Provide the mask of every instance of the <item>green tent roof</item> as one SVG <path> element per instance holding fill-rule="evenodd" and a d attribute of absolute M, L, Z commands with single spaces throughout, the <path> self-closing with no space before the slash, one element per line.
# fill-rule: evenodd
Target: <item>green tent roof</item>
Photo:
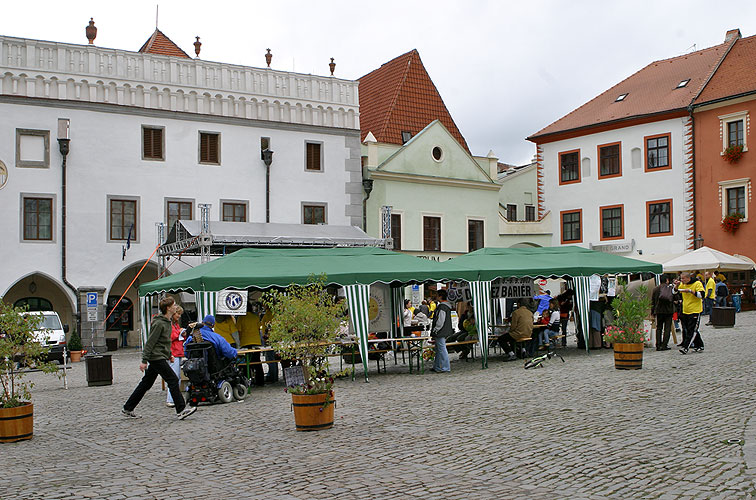
<path fill-rule="evenodd" d="M 449 268 L 450 272 L 462 273 L 464 269 L 479 272 L 479 279 L 483 281 L 512 277 L 589 276 L 595 274 L 612 274 L 650 272 L 658 274 L 662 273 L 662 265 L 592 250 L 576 246 L 561 246 L 557 247 L 514 248 L 484 248 L 446 261 L 440 264 Z"/>
<path fill-rule="evenodd" d="M 474 279 L 477 273 L 465 268 L 447 268 L 433 261 L 374 247 L 348 248 L 287 248 L 283 249 L 253 248 L 243 249 L 194 268 L 139 286 L 139 296 L 162 292 L 193 291 L 216 291 L 228 288 L 242 289 L 251 288 L 285 287 L 293 283 L 305 285 L 311 275 L 326 274 L 328 284 L 341 285 L 383 283 L 403 283 Z"/>

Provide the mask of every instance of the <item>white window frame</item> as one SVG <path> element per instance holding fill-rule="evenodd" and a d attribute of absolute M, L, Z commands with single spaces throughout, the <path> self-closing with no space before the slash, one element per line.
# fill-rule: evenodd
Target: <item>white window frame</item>
<path fill-rule="evenodd" d="M 719 201 L 721 209 L 721 215 L 723 219 L 727 214 L 727 202 L 726 193 L 727 189 L 742 187 L 745 187 L 745 203 L 744 216 L 741 220 L 741 222 L 747 222 L 749 215 L 749 206 L 752 196 L 752 187 L 750 178 L 740 178 L 742 179 L 737 179 L 719 182 Z"/>
<path fill-rule="evenodd" d="M 747 138 L 750 125 L 749 111 L 741 111 L 739 112 L 719 116 L 720 124 L 720 133 L 722 141 L 722 150 L 720 155 L 724 155 L 724 152 L 728 146 L 728 124 L 733 122 L 742 120 L 744 125 L 743 136 L 743 150 L 744 152 L 748 151 L 747 142 Z"/>

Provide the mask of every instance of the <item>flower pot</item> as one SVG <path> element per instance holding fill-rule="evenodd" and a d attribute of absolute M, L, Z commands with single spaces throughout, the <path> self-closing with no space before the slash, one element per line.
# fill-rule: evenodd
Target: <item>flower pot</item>
<path fill-rule="evenodd" d="M 335 400 L 333 396 L 326 405 L 327 393 L 319 393 L 321 394 L 301 395 L 292 394 L 292 406 L 295 419 L 296 431 L 309 431 L 327 429 L 333 427 Z"/>
<path fill-rule="evenodd" d="M 615 362 L 615 368 L 621 370 L 636 370 L 642 368 L 642 361 L 644 345 L 641 341 L 640 343 L 614 343 L 613 345 Z"/>
<path fill-rule="evenodd" d="M 69 351 L 70 354 L 70 358 L 71 362 L 79 362 L 81 361 L 82 351 Z"/>
<path fill-rule="evenodd" d="M 12 408 L 0 408 L 0 443 L 7 442 L 14 442 L 22 440 L 27 440 L 33 437 L 33 403 L 27 403 L 21 406 Z"/>

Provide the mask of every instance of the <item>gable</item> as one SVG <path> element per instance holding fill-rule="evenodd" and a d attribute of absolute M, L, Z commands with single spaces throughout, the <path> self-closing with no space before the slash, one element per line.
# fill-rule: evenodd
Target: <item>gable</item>
<path fill-rule="evenodd" d="M 485 171 L 456 140 L 440 121 L 435 120 L 392 155 L 379 164 L 377 170 L 382 172 L 404 174 L 493 183 Z M 433 148 L 439 148 L 441 152 L 441 160 L 436 160 L 433 156 Z"/>

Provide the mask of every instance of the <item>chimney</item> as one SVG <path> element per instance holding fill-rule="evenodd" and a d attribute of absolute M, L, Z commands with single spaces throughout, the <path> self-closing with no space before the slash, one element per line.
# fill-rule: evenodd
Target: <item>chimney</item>
<path fill-rule="evenodd" d="M 378 144 L 372 132 L 368 132 L 367 136 L 363 142 L 367 147 L 367 163 L 364 165 L 369 168 L 378 166 Z"/>
<path fill-rule="evenodd" d="M 492 150 L 489 150 L 487 157 L 489 163 L 488 168 L 489 172 L 488 173 L 492 180 L 496 181 L 498 174 L 498 159 Z"/>
<path fill-rule="evenodd" d="M 739 29 L 734 29 L 726 32 L 725 43 L 731 42 L 734 39 L 740 39 L 741 37 L 741 33 Z"/>

